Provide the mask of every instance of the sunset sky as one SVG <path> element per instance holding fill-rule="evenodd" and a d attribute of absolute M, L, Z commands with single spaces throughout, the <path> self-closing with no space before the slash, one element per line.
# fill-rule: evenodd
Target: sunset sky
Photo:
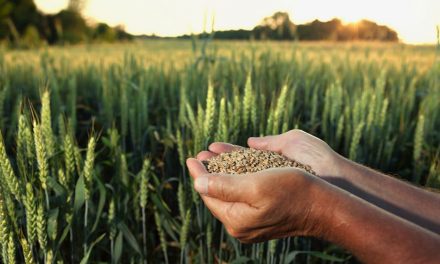
<path fill-rule="evenodd" d="M 134 34 L 155 34 L 163 36 L 174 36 L 193 32 L 197 33 L 202 31 L 205 16 L 210 29 L 211 18 L 215 15 L 215 29 L 219 30 L 240 28 L 251 29 L 261 21 L 263 17 L 269 16 L 278 11 L 287 11 L 295 24 L 309 22 L 314 19 L 327 20 L 337 17 L 341 18 L 344 22 L 354 22 L 364 18 L 389 26 L 397 31 L 400 37 L 404 42 L 416 44 L 423 43 L 436 43 L 436 25 L 440 25 L 440 0 L 305 0 L 273 0 L 269 1 L 245 0 L 164 0 L 160 1 L 144 0 L 88 0 L 84 10 L 85 16 L 91 20 L 105 22 L 111 25 L 124 24 L 127 31 Z M 38 7 L 44 12 L 53 13 L 67 6 L 68 0 L 35 0 Z"/>

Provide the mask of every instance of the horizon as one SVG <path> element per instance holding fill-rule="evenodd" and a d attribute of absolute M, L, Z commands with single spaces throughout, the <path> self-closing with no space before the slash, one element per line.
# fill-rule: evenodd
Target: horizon
<path fill-rule="evenodd" d="M 192 33 L 197 34 L 203 32 L 204 27 L 209 32 L 211 28 L 211 22 L 214 18 L 214 29 L 217 31 L 243 29 L 249 30 L 259 24 L 263 18 L 269 16 L 278 11 L 287 12 L 292 22 L 296 24 L 304 24 L 315 20 L 328 21 L 334 18 L 338 18 L 345 24 L 357 22 L 364 19 L 386 26 L 396 31 L 401 42 L 409 44 L 437 44 L 436 26 L 440 24 L 440 16 L 435 16 L 434 10 L 440 10 L 440 3 L 433 0 L 391 0 L 383 3 L 379 0 L 364 1 L 336 0 L 331 3 L 319 0 L 299 1 L 282 0 L 271 2 L 253 2 L 248 0 L 237 2 L 226 0 L 220 3 L 215 1 L 192 0 L 183 2 L 175 0 L 167 0 L 160 4 L 148 3 L 141 0 L 127 0 L 123 3 L 119 1 L 90 0 L 85 3 L 83 14 L 89 21 L 106 23 L 112 26 L 123 25 L 127 32 L 134 35 L 154 35 L 164 37 L 175 37 Z M 68 0 L 35 0 L 37 7 L 45 13 L 55 13 L 67 7 Z M 252 12 L 242 12 L 252 6 Z"/>

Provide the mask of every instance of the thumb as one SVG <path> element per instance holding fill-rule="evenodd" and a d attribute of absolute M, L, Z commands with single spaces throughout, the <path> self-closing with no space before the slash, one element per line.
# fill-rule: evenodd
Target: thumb
<path fill-rule="evenodd" d="M 204 195 L 220 200 L 227 202 L 238 202 L 249 203 L 253 196 L 250 193 L 252 188 L 250 188 L 251 181 L 245 181 L 246 176 L 228 175 L 220 175 L 206 174 L 195 179 L 194 187 L 200 194 Z"/>

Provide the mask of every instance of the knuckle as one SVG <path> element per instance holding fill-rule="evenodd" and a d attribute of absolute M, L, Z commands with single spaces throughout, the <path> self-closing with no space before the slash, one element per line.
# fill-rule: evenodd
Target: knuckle
<path fill-rule="evenodd" d="M 295 129 L 291 130 L 287 132 L 286 133 L 286 134 L 289 139 L 293 139 L 296 138 L 301 135 L 305 133 L 303 130 L 298 129 Z"/>

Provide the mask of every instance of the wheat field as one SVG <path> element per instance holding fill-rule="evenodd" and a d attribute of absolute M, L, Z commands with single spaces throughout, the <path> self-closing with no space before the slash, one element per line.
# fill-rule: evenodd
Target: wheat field
<path fill-rule="evenodd" d="M 194 189 L 183 162 L 216 140 L 244 145 L 248 136 L 276 134 L 295 128 L 300 128 L 319 137 L 344 156 L 422 186 L 440 190 L 440 56 L 438 47 L 371 43 L 321 43 L 151 40 L 125 44 L 103 44 L 54 47 L 37 50 L 0 50 L 0 232 L 1 258 L 4 263 L 278 263 L 354 262 L 354 257 L 335 245 L 307 238 L 296 237 L 245 246 L 229 235 L 207 210 Z"/>

